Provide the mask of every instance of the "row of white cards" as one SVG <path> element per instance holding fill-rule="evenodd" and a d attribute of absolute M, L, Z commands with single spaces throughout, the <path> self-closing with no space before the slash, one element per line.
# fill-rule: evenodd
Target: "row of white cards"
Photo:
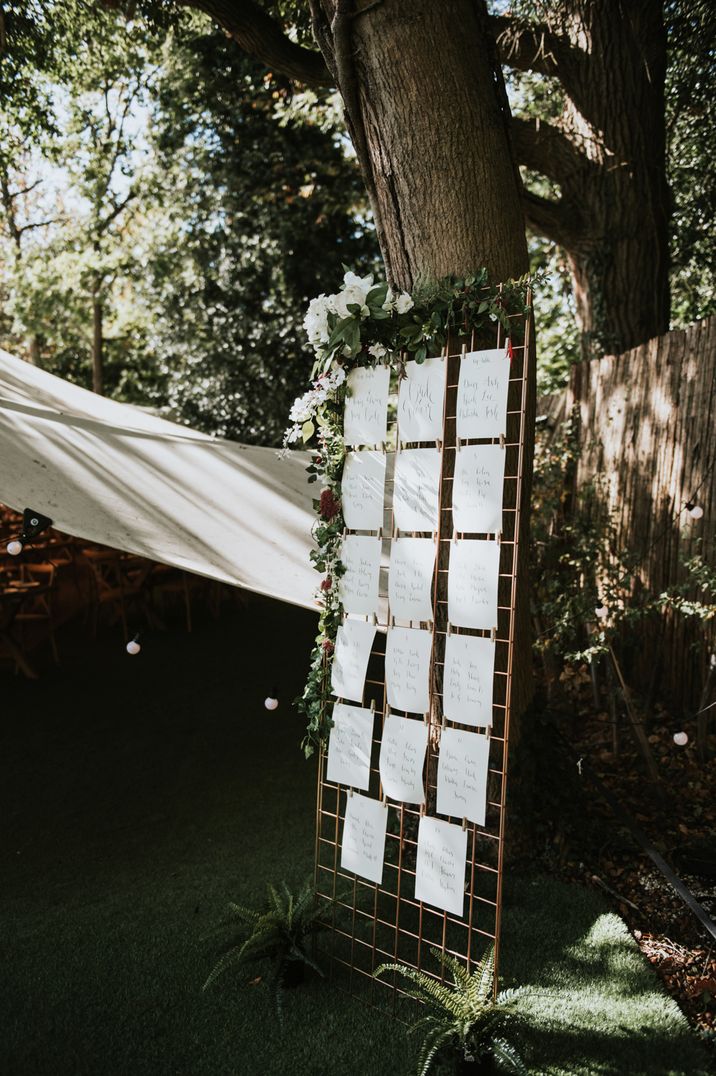
<path fill-rule="evenodd" d="M 495 533 L 501 529 L 505 459 L 505 449 L 499 445 L 465 445 L 458 447 L 452 489 L 453 527 L 458 532 Z M 438 526 L 441 462 L 441 454 L 438 448 L 404 449 L 395 455 L 393 506 L 393 525 L 400 531 L 435 532 Z M 381 451 L 365 450 L 346 454 L 342 482 L 342 502 L 345 525 L 351 530 L 376 531 L 383 527 L 387 454 Z"/>
<path fill-rule="evenodd" d="M 500 547 L 498 542 L 475 539 L 450 542 L 448 576 L 448 619 L 451 626 L 490 630 L 497 627 Z M 433 622 L 433 583 L 437 545 L 433 538 L 398 537 L 392 540 L 388 578 L 388 591 L 391 618 L 416 622 Z M 378 536 L 346 535 L 342 542 L 341 559 L 345 571 L 338 582 L 343 610 L 348 614 L 375 616 L 379 614 L 382 540 Z"/>
<path fill-rule="evenodd" d="M 492 707 L 495 652 L 495 641 L 490 638 L 451 633 L 445 637 L 445 656 L 443 672 L 443 714 L 450 721 L 475 727 L 490 727 L 492 723 Z M 390 707 L 404 712 L 424 715 L 430 710 L 430 671 L 433 636 L 430 630 L 392 626 L 387 631 L 385 666 L 386 699 Z M 377 628 L 370 622 L 346 619 L 338 630 L 331 672 L 331 692 L 339 698 L 362 703 L 368 664 Z"/>
<path fill-rule="evenodd" d="M 415 884 L 415 898 L 461 917 L 464 910 L 465 871 L 468 833 L 463 827 L 429 816 L 423 816 L 419 819 Z M 378 884 L 382 884 L 388 807 L 384 802 L 355 793 L 348 795 L 341 850 L 341 867 Z"/>
<path fill-rule="evenodd" d="M 456 407 L 456 431 L 458 439 L 498 438 L 505 435 L 510 369 L 510 361 L 506 348 L 468 352 L 461 358 Z M 436 357 L 420 363 L 413 361 L 406 363 L 406 376 L 400 381 L 398 402 L 398 436 L 401 443 L 442 440 L 446 381 L 446 358 Z M 354 368 L 348 375 L 344 423 L 344 440 L 347 445 L 377 445 L 386 442 L 390 372 L 388 366 Z"/>
<path fill-rule="evenodd" d="M 485 820 L 489 750 L 489 738 L 483 735 L 444 727 L 440 735 L 437 786 L 437 813 L 462 818 L 484 826 Z M 420 805 L 425 803 L 423 774 L 429 731 L 428 722 L 389 714 L 384 723 L 379 756 L 379 772 L 384 794 L 396 801 Z M 375 711 L 336 702 L 333 713 L 333 725 L 330 736 L 326 776 L 330 782 L 368 791 Z"/>

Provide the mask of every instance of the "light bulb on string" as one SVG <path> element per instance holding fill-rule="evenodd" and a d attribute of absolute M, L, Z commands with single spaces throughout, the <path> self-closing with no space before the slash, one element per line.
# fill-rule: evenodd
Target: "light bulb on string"
<path fill-rule="evenodd" d="M 264 706 L 267 711 L 275 711 L 279 705 L 279 701 L 277 695 L 278 693 L 276 688 L 273 688 L 270 694 L 264 699 Z"/>
<path fill-rule="evenodd" d="M 681 746 L 685 746 L 688 744 L 689 738 L 687 733 L 683 731 L 679 731 L 673 735 L 673 740 L 676 745 Z"/>
<path fill-rule="evenodd" d="M 138 654 L 141 650 L 141 646 L 139 642 L 139 636 L 138 633 L 135 637 L 126 644 L 126 650 L 128 654 L 133 656 Z"/>
<path fill-rule="evenodd" d="M 17 556 L 21 553 L 23 549 L 23 545 L 21 541 L 17 539 L 10 541 L 7 545 L 7 552 L 12 556 Z"/>
<path fill-rule="evenodd" d="M 607 606 L 601 603 L 599 606 L 595 608 L 595 613 L 596 617 L 600 620 L 605 620 L 609 614 L 609 610 Z"/>
<path fill-rule="evenodd" d="M 704 514 L 704 510 L 703 507 L 692 502 L 688 502 L 685 506 L 687 511 L 691 518 L 697 520 L 702 518 Z"/>

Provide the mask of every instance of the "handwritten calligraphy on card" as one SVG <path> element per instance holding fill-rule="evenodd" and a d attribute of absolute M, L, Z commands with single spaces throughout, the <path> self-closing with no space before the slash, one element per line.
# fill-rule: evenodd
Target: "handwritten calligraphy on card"
<path fill-rule="evenodd" d="M 454 626 L 487 629 L 497 628 L 500 545 L 495 541 L 468 539 L 450 543 L 448 582 L 448 620 Z"/>
<path fill-rule="evenodd" d="M 452 492 L 453 527 L 459 532 L 484 533 L 498 533 L 502 528 L 503 489 L 506 451 L 499 445 L 465 445 L 460 448 L 456 455 L 455 471 Z"/>
<path fill-rule="evenodd" d="M 430 660 L 432 648 L 432 634 L 429 630 L 397 627 L 390 627 L 387 634 L 385 665 L 385 679 L 388 704 L 393 708 L 407 712 L 423 714 L 429 710 L 430 682 Z"/>
<path fill-rule="evenodd" d="M 467 831 L 458 826 L 430 816 L 420 817 L 418 832 L 415 898 L 459 916 L 463 916 L 464 904 L 464 889 L 467 847 Z"/>
<path fill-rule="evenodd" d="M 368 663 L 377 628 L 370 622 L 346 619 L 338 629 L 331 671 L 331 685 L 332 693 L 340 698 L 362 703 Z"/>
<path fill-rule="evenodd" d="M 493 689 L 495 654 L 495 642 L 488 638 L 457 634 L 453 632 L 446 637 L 443 683 L 443 713 L 450 721 L 477 727 L 488 727 L 492 725 L 493 713 Z"/>
<path fill-rule="evenodd" d="M 340 556 L 345 570 L 338 583 L 341 600 L 345 612 L 366 615 L 378 614 L 379 604 L 380 565 L 382 543 L 379 537 L 356 535 L 348 535 L 343 539 Z"/>
<path fill-rule="evenodd" d="M 392 545 L 388 580 L 390 609 L 391 615 L 401 620 L 418 621 L 433 621 L 432 589 L 436 552 L 436 544 L 432 538 L 399 537 L 393 540 Z"/>
<path fill-rule="evenodd" d="M 445 728 L 441 731 L 437 783 L 437 812 L 454 818 L 464 818 L 481 826 L 485 825 L 490 744 L 489 739 L 483 735 Z"/>
<path fill-rule="evenodd" d="M 368 880 L 378 884 L 382 882 L 388 809 L 383 802 L 356 793 L 347 797 L 346 809 L 341 849 L 341 869 L 350 871 Z"/>
<path fill-rule="evenodd" d="M 428 740 L 429 726 L 423 721 L 391 715 L 386 718 L 383 729 L 379 765 L 381 780 L 385 794 L 392 799 L 408 803 L 421 804 L 425 801 L 423 778 L 423 767 Z"/>
<path fill-rule="evenodd" d="M 506 350 L 504 348 L 470 352 L 462 356 L 459 374 L 456 413 L 456 431 L 458 439 L 481 438 L 495 438 L 506 433 L 507 402 L 511 364 Z"/>
<path fill-rule="evenodd" d="M 379 531 L 384 525 L 384 495 L 386 472 L 386 456 L 385 452 L 369 451 L 361 452 L 347 452 L 341 482 L 341 497 L 344 521 L 347 528 L 353 530 Z"/>
<path fill-rule="evenodd" d="M 328 781 L 366 790 L 369 789 L 371 752 L 374 720 L 374 714 L 371 710 L 336 702 L 332 714 L 333 725 L 330 733 L 326 777 Z"/>
<path fill-rule="evenodd" d="M 396 456 L 393 507 L 394 526 L 403 531 L 435 531 L 438 525 L 439 497 L 441 457 L 438 448 L 422 448 L 399 451 Z"/>
<path fill-rule="evenodd" d="M 344 443 L 351 445 L 375 445 L 384 443 L 387 435 L 387 414 L 390 371 L 388 366 L 381 365 L 374 367 L 357 367 L 350 371 L 347 378 L 347 393 L 344 411 Z"/>
<path fill-rule="evenodd" d="M 405 364 L 405 377 L 400 381 L 398 408 L 398 434 L 401 442 L 431 441 L 443 438 L 443 417 L 445 390 L 445 358 L 427 358 L 422 364 L 412 360 Z"/>

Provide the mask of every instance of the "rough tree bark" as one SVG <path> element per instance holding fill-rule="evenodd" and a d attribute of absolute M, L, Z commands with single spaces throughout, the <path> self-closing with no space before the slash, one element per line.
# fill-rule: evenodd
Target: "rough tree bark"
<path fill-rule="evenodd" d="M 529 226 L 563 246 L 570 263 L 585 354 L 618 353 L 667 331 L 669 322 L 668 236 L 671 202 L 667 181 L 664 97 L 666 42 L 661 0 L 638 0 L 627 5 L 621 0 L 560 0 L 559 4 L 548 4 L 545 23 L 527 27 L 508 16 L 492 19 L 501 60 L 511 67 L 558 79 L 565 94 L 562 114 L 553 122 L 515 116 L 512 127 L 516 159 L 559 185 L 560 200 L 545 199 L 525 190 L 525 212 Z"/>

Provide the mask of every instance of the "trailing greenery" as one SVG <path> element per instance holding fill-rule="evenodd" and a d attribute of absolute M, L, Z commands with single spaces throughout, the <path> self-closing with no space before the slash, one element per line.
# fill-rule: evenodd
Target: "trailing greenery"
<path fill-rule="evenodd" d="M 268 962 L 270 966 L 267 982 L 273 990 L 278 1018 L 282 1020 L 282 989 L 287 985 L 294 985 L 305 968 L 309 967 L 323 977 L 323 972 L 307 951 L 310 941 L 324 926 L 320 919 L 321 910 L 318 905 L 313 884 L 308 880 L 295 896 L 283 882 L 279 892 L 271 884 L 267 885 L 268 896 L 264 908 L 256 909 L 234 903 L 229 904 L 229 917 L 218 930 L 229 930 L 231 936 L 224 951 L 204 983 L 204 991 L 230 968 L 243 970 L 257 962 Z"/>
<path fill-rule="evenodd" d="M 528 312 L 527 291 L 538 280 L 530 274 L 497 287 L 490 285 L 486 269 L 464 277 L 451 277 L 433 285 L 421 285 L 412 293 L 394 294 L 386 282 L 375 283 L 372 274 L 362 278 L 347 269 L 339 293 L 320 296 L 310 302 L 304 323 L 315 357 L 310 388 L 294 402 L 284 442 L 286 447 L 299 441 L 313 447 L 308 482 L 319 483 L 320 495 L 313 501 L 317 517 L 313 532 L 317 547 L 312 554 L 313 565 L 324 574 L 319 593 L 322 609 L 306 687 L 295 705 L 308 718 L 303 748 L 307 758 L 325 741 L 330 729 L 330 668 L 343 612 L 337 582 L 344 570 L 339 557 L 344 526 L 341 497 L 341 481 L 345 452 L 343 441 L 343 409 L 347 391 L 346 376 L 354 367 L 387 365 L 401 378 L 407 358 L 422 363 L 428 355 L 441 353 L 451 333 L 468 334 L 498 321 L 508 334 L 511 326 L 509 315 Z"/>
<path fill-rule="evenodd" d="M 455 1058 L 479 1063 L 491 1060 L 497 1071 L 527 1076 L 528 1071 L 517 1050 L 503 1035 L 510 1017 L 509 1007 L 513 1006 L 518 996 L 517 991 L 506 991 L 493 998 L 494 950 L 491 946 L 483 955 L 472 974 L 455 958 L 434 948 L 430 951 L 442 964 L 441 970 L 447 969 L 452 981 L 446 984 L 420 970 L 398 963 L 383 963 L 373 974 L 377 977 L 393 971 L 411 983 L 407 993 L 426 1004 L 430 1011 L 410 1027 L 410 1033 L 422 1036 L 417 1067 L 418 1076 L 425 1076 L 432 1068 L 437 1058 L 451 1052 Z"/>

